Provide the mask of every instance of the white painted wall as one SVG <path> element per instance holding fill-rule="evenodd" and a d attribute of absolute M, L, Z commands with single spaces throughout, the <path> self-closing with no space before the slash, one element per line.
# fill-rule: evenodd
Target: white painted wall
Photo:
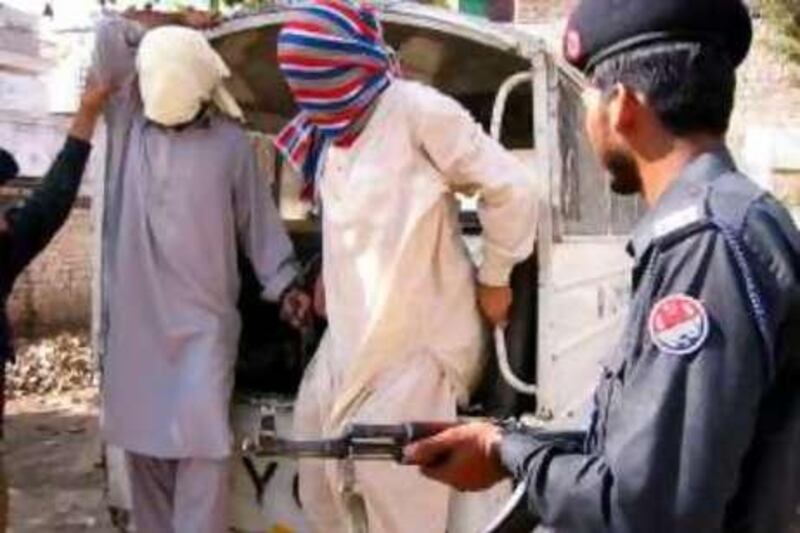
<path fill-rule="evenodd" d="M 76 110 L 81 86 L 80 74 L 88 63 L 91 52 L 93 39 L 90 25 L 85 25 L 81 31 L 57 31 L 47 27 L 38 13 L 38 0 L 16 1 L 25 10 L 18 10 L 11 7 L 12 2 L 0 2 L 0 146 L 12 152 L 19 162 L 22 176 L 40 177 L 46 172 L 63 143 L 72 113 Z M 84 182 L 86 191 L 92 187 L 96 176 L 101 175 L 102 165 L 101 157 L 102 143 L 98 141 Z M 83 2 L 79 0 L 68 0 L 77 10 Z M 21 71 L 17 66 L 17 60 L 30 67 Z"/>
<path fill-rule="evenodd" d="M 746 133 L 741 164 L 744 168 L 760 185 L 768 190 L 776 192 L 777 173 L 800 174 L 800 127 L 750 127 Z M 796 221 L 800 226 L 800 206 L 794 205 L 788 205 Z"/>

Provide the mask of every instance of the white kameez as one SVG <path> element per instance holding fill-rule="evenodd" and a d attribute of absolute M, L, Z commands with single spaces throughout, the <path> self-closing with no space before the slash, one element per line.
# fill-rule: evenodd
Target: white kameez
<path fill-rule="evenodd" d="M 296 434 L 307 437 L 337 434 L 347 421 L 396 422 L 412 419 L 454 419 L 457 400 L 464 403 L 481 370 L 484 334 L 476 301 L 476 275 L 461 238 L 456 191 L 479 193 L 479 214 L 484 233 L 484 260 L 477 277 L 485 285 L 506 286 L 513 266 L 531 254 L 535 234 L 537 199 L 533 180 L 518 161 L 490 138 L 459 104 L 434 90 L 410 81 L 397 80 L 384 93 L 363 133 L 351 148 L 330 148 L 326 155 L 320 189 L 323 211 L 324 273 L 329 329 L 301 388 L 296 411 Z M 370 532 L 443 531 L 447 513 L 447 493 L 414 473 L 391 465 L 356 465 L 356 473 L 372 521 Z M 301 463 L 301 492 L 307 512 L 320 530 L 335 531 L 345 520 L 338 494 L 342 481 L 338 467 L 309 461 Z"/>

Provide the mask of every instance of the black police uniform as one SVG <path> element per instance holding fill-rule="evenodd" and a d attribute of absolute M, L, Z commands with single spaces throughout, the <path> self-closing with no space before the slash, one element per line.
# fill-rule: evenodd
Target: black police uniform
<path fill-rule="evenodd" d="M 783 207 L 736 170 L 725 148 L 704 154 L 692 161 L 635 229 L 629 249 L 635 260 L 631 309 L 623 335 L 596 391 L 594 416 L 587 434 L 568 439 L 518 430 L 506 432 L 500 447 L 503 464 L 526 488 L 527 508 L 547 526 L 567 532 L 753 532 L 776 533 L 800 530 L 800 235 Z M 619 52 L 665 42 L 690 42 L 721 47 L 736 66 L 746 57 L 752 33 L 749 16 L 739 0 L 583 0 L 569 21 L 565 37 L 565 57 L 586 72 Z"/>
<path fill-rule="evenodd" d="M 64 223 L 76 198 L 91 148 L 91 144 L 76 138 L 68 137 L 62 149 L 41 184 L 28 199 L 11 206 L 3 212 L 8 229 L 0 234 L 0 303 L 2 307 L 0 314 L 0 377 L 4 377 L 5 364 L 14 358 L 11 333 L 6 310 L 6 303 L 16 279 L 23 270 L 50 241 Z M 0 398 L 2 395 L 2 383 L 0 383 Z"/>
<path fill-rule="evenodd" d="M 726 151 L 704 154 L 692 162 L 636 228 L 629 248 L 635 259 L 632 306 L 625 331 L 596 391 L 594 420 L 586 437 L 571 443 L 557 443 L 522 432 L 508 432 L 500 446 L 503 463 L 516 478 L 528 484 L 528 508 L 546 524 L 560 531 L 679 532 L 747 531 L 782 532 L 797 520 L 796 510 L 800 463 L 800 237 L 784 208 L 737 171 Z M 658 332 L 656 313 L 685 296 L 700 306 L 678 315 L 678 333 L 682 320 L 689 329 L 684 347 L 670 337 L 670 327 Z"/>

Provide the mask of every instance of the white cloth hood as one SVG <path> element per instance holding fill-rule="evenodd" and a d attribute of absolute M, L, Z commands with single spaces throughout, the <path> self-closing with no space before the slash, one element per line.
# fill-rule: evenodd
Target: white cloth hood
<path fill-rule="evenodd" d="M 205 102 L 212 102 L 219 110 L 237 120 L 243 120 L 242 110 L 223 84 L 223 80 L 230 76 L 230 71 L 220 56 L 211 46 L 201 32 L 187 28 L 175 26 L 167 26 L 149 31 L 141 41 L 136 60 L 140 91 L 144 107 L 144 114 L 149 120 L 168 127 L 187 123 L 195 118 Z"/>

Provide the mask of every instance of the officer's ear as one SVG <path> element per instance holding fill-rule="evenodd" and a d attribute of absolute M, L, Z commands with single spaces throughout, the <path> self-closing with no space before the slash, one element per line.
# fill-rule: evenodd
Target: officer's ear
<path fill-rule="evenodd" d="M 626 137 L 635 131 L 643 110 L 644 103 L 641 97 L 636 91 L 621 83 L 617 83 L 607 90 L 605 96 L 607 102 L 608 114 L 611 128 L 616 132 Z"/>

